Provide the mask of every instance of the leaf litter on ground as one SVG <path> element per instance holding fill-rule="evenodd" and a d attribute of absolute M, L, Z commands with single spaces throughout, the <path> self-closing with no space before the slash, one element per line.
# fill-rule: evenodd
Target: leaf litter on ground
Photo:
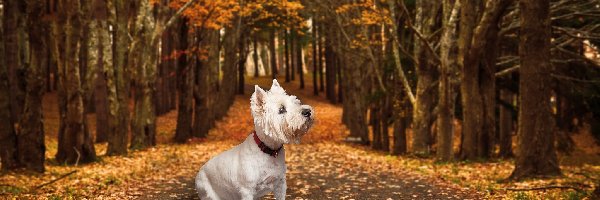
<path fill-rule="evenodd" d="M 302 145 L 290 145 L 285 148 L 291 150 L 287 157 L 288 167 L 288 188 L 295 188 L 289 195 L 312 197 L 310 192 L 321 189 L 324 194 L 346 194 L 337 197 L 341 199 L 356 198 L 356 191 L 373 191 L 368 198 L 385 199 L 389 197 L 379 194 L 375 194 L 380 186 L 385 184 L 387 188 L 398 188 L 388 193 L 390 199 L 403 192 L 402 183 L 403 177 L 414 177 L 407 180 L 420 182 L 415 186 L 426 188 L 431 185 L 442 189 L 438 193 L 451 195 L 452 191 L 477 194 L 484 198 L 497 199 L 509 198 L 556 199 L 589 198 L 590 192 L 600 179 L 600 164 L 596 162 L 583 162 L 573 165 L 562 165 L 563 176 L 544 179 L 534 179 L 517 182 L 505 182 L 501 181 L 508 177 L 514 166 L 512 160 L 492 160 L 481 162 L 459 162 L 439 163 L 432 159 L 417 158 L 409 156 L 391 156 L 387 153 L 372 150 L 367 147 L 342 142 L 349 132 L 340 122 L 342 110 L 341 105 L 331 105 L 322 95 L 314 97 L 309 89 L 299 90 L 298 83 L 281 83 L 292 94 L 297 95 L 302 102 L 312 105 L 315 109 L 317 120 L 313 129 L 303 138 Z M 158 118 L 157 127 L 159 145 L 148 149 L 130 152 L 127 156 L 105 156 L 106 144 L 96 144 L 96 150 L 99 157 L 97 162 L 78 166 L 67 166 L 55 162 L 53 157 L 56 152 L 56 133 L 58 125 L 57 109 L 52 106 L 44 106 L 47 153 L 46 173 L 21 172 L 3 172 L 0 176 L 0 198 L 15 199 L 83 198 L 102 199 L 125 199 L 141 197 L 159 183 L 175 185 L 186 185 L 179 182 L 182 177 L 193 177 L 202 164 L 215 155 L 236 145 L 248 136 L 253 127 L 249 107 L 249 95 L 247 90 L 246 95 L 237 96 L 226 117 L 216 123 L 216 127 L 211 129 L 207 138 L 190 140 L 187 144 L 175 144 L 170 142 L 174 132 L 176 123 L 176 111 L 172 111 Z M 558 189 L 527 191 L 509 191 L 505 188 L 529 188 L 549 185 L 575 185 L 584 189 L 583 192 L 570 190 Z M 272 79 L 260 78 L 249 80 L 268 90 Z M 582 155 L 577 152 L 572 156 L 561 155 L 561 164 L 566 163 L 574 157 Z M 337 179 L 351 181 L 336 187 L 326 187 Z M 36 187 L 52 181 L 72 171 L 77 172 L 38 189 Z M 55 94 L 47 94 L 44 101 L 55 101 Z M 413 193 L 412 198 L 426 198 Z M 90 123 L 90 130 L 95 130 L 95 124 Z M 309 161 L 309 165 L 294 164 Z M 93 113 L 87 119 L 94 119 Z M 431 188 L 425 191 L 432 194 Z M 46 102 L 45 105 L 57 105 Z M 386 179 L 379 183 L 377 179 Z"/>

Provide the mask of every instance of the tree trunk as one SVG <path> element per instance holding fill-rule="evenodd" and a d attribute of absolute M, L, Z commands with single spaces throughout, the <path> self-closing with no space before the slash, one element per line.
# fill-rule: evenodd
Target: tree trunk
<path fill-rule="evenodd" d="M 388 152 L 390 151 L 389 128 L 389 121 L 391 106 L 391 97 L 387 94 L 383 96 L 382 103 L 382 108 L 380 112 L 381 137 L 382 141 L 382 146 L 381 150 Z"/>
<path fill-rule="evenodd" d="M 335 104 L 336 102 L 337 104 L 337 98 L 335 90 L 336 80 L 336 75 L 338 70 L 336 64 L 337 66 L 337 56 L 333 50 L 331 44 L 326 43 L 325 45 L 324 43 L 325 49 L 325 53 L 324 51 L 325 56 L 326 76 L 326 95 L 330 102 Z M 323 63 L 320 61 L 319 59 L 319 63 Z M 323 64 L 319 64 L 319 66 L 321 65 Z"/>
<path fill-rule="evenodd" d="M 549 2 L 542 0 L 521 0 L 519 4 L 521 19 L 519 50 L 520 62 L 520 79 L 519 83 L 520 93 L 519 128 L 518 151 L 515 163 L 515 168 L 510 177 L 514 179 L 553 175 L 560 175 L 561 173 L 554 145 L 555 122 L 553 118 L 551 102 L 551 89 L 550 74 L 552 70 L 550 61 L 551 31 Z"/>
<path fill-rule="evenodd" d="M 295 60 L 296 62 L 295 67 L 297 68 L 299 76 L 300 82 L 300 89 L 304 89 L 305 88 L 304 73 L 302 50 L 302 44 L 298 41 L 300 40 L 299 36 L 300 35 L 296 33 L 294 38 L 295 38 L 292 42 L 292 43 L 295 48 L 296 56 Z M 292 67 L 292 73 L 294 73 L 293 71 L 294 67 Z"/>
<path fill-rule="evenodd" d="M 212 113 L 210 103 L 212 97 L 209 91 L 209 78 L 210 68 L 214 68 L 219 63 L 219 51 L 218 44 L 219 36 L 217 31 L 209 31 L 206 35 L 200 42 L 200 48 L 208 50 L 208 60 L 198 60 L 199 65 L 196 70 L 196 84 L 194 93 L 195 103 L 195 112 L 193 133 L 194 137 L 205 138 L 208 134 L 208 132 L 211 127 L 211 123 L 210 121 Z"/>
<path fill-rule="evenodd" d="M 342 68 L 343 64 L 340 55 L 334 54 L 335 64 L 336 65 L 335 69 L 337 69 L 335 73 L 337 74 L 338 90 L 338 101 L 339 103 L 343 103 L 344 99 L 344 93 L 345 93 L 343 85 L 343 77 Z"/>
<path fill-rule="evenodd" d="M 504 158 L 513 157 L 512 148 L 512 143 L 513 121 L 512 112 L 507 108 L 503 106 L 499 106 L 499 143 L 500 149 L 499 156 Z M 500 90 L 500 96 L 501 100 L 512 104 L 513 100 L 513 95 L 507 90 Z"/>
<path fill-rule="evenodd" d="M 95 160 L 96 156 L 91 135 L 86 127 L 87 121 L 85 113 L 84 97 L 82 91 L 82 81 L 80 69 L 79 54 L 79 50 L 78 45 L 86 45 L 81 43 L 81 30 L 83 25 L 79 1 L 66 1 L 58 4 L 59 9 L 65 12 L 60 12 L 55 27 L 55 50 L 64 49 L 64 52 L 55 52 L 58 63 L 59 72 L 62 72 L 61 81 L 62 95 L 58 97 L 65 103 L 63 109 L 61 109 L 61 118 L 64 129 L 59 132 L 58 150 L 56 154 L 56 160 L 60 163 L 72 164 L 87 163 Z M 66 38 L 61 41 L 60 38 Z"/>
<path fill-rule="evenodd" d="M 135 35 L 134 47 L 130 48 L 129 57 L 133 59 L 127 65 L 136 71 L 136 75 L 133 80 L 135 89 L 134 96 L 134 107 L 133 118 L 131 124 L 132 137 L 130 147 L 132 149 L 142 149 L 156 145 L 156 115 L 154 101 L 154 91 L 156 87 L 156 75 L 157 67 L 156 63 L 158 52 L 158 43 L 161 33 L 156 33 L 157 27 L 156 20 L 153 14 L 152 6 L 149 0 L 140 1 L 139 12 L 136 21 L 135 33 L 139 35 Z"/>
<path fill-rule="evenodd" d="M 258 46 L 259 52 L 260 57 L 259 58 L 262 62 L 264 71 L 266 76 L 270 75 L 271 73 L 271 64 L 269 52 L 269 45 L 264 45 L 264 43 Z"/>
<path fill-rule="evenodd" d="M 416 101 L 414 109 L 413 124 L 412 151 L 415 155 L 426 156 L 430 155 L 430 147 L 432 140 L 431 126 L 434 119 L 433 110 L 435 106 L 435 84 L 437 73 L 436 66 L 433 62 L 433 55 L 427 49 L 427 42 L 416 39 L 415 44 L 415 56 L 419 61 L 416 67 L 416 74 L 418 78 L 416 92 Z M 440 2 L 421 0 L 417 0 L 417 6 L 416 29 L 420 31 L 426 37 L 433 33 L 440 4 Z"/>
<path fill-rule="evenodd" d="M 253 38 L 252 41 L 253 47 L 253 51 L 252 56 L 253 54 L 254 70 L 254 76 L 255 78 L 259 77 L 259 63 L 258 46 L 258 41 L 257 33 L 255 33 Z"/>
<path fill-rule="evenodd" d="M 244 93 L 245 79 L 244 81 L 245 75 L 245 67 L 247 59 L 246 43 L 246 39 L 244 35 L 245 34 L 240 34 L 240 38 L 238 40 L 238 49 L 239 53 L 237 65 L 238 65 L 238 85 L 237 94 L 239 94 L 243 95 Z"/>
<path fill-rule="evenodd" d="M 460 3 L 458 0 L 454 2 L 447 0 L 443 4 L 444 15 L 443 16 L 443 25 L 445 26 L 441 40 L 441 61 L 440 70 L 439 93 L 439 98 L 437 122 L 438 131 L 437 132 L 437 159 L 443 161 L 448 161 L 452 159 L 453 155 L 453 140 L 454 126 L 453 128 L 454 115 L 455 95 L 456 97 L 455 87 L 457 80 L 454 79 L 453 75 L 456 74 L 457 69 L 456 60 L 456 26 L 458 11 Z"/>
<path fill-rule="evenodd" d="M 96 83 L 95 92 L 96 115 L 96 135 L 95 142 L 97 143 L 108 142 L 108 132 L 109 122 L 108 124 L 109 116 L 108 103 L 107 92 L 108 94 L 107 87 L 106 78 L 103 72 L 104 63 L 99 65 L 97 72 L 97 79 Z M 110 56 L 103 53 L 100 54 L 101 59 L 104 60 L 105 55 Z M 104 46 L 100 47 L 100 52 L 105 51 Z M 101 35 L 99 38 L 100 41 L 104 40 Z M 103 32 L 105 30 L 99 30 Z"/>
<path fill-rule="evenodd" d="M 345 55 L 343 67 L 345 67 L 343 71 L 344 75 L 344 89 L 346 97 L 344 103 L 343 115 L 342 120 L 346 125 L 350 131 L 348 139 L 367 146 L 369 143 L 367 120 L 366 116 L 368 107 L 366 103 L 367 101 L 366 97 L 367 89 L 364 85 L 366 81 L 366 69 L 369 63 L 365 59 L 358 60 L 349 57 L 350 55 Z"/>
<path fill-rule="evenodd" d="M 319 77 L 319 90 L 322 92 L 326 91 L 325 90 L 325 86 L 323 72 L 323 68 L 322 57 L 324 50 L 322 47 L 324 46 L 322 40 L 321 40 L 319 35 L 317 35 L 318 47 L 319 45 L 318 54 L 318 61 L 319 65 L 317 65 L 318 69 Z M 327 65 L 326 67 L 328 67 Z"/>
<path fill-rule="evenodd" d="M 371 144 L 371 148 L 376 150 L 380 150 L 382 149 L 382 145 L 381 122 L 381 118 L 380 109 L 382 105 L 381 104 L 381 100 L 373 105 L 372 106 L 370 110 L 370 124 L 372 127 L 372 132 L 373 138 Z"/>
<path fill-rule="evenodd" d="M 193 74 L 195 66 L 194 67 L 195 62 L 188 62 L 188 55 L 184 53 L 177 58 L 177 85 L 179 101 L 177 112 L 177 123 L 175 132 L 174 141 L 178 143 L 184 143 L 192 137 L 193 98 L 194 76 Z M 179 33 L 177 51 L 182 52 L 186 52 L 188 49 L 188 43 L 192 42 L 193 45 L 193 39 L 188 39 L 188 35 L 191 36 L 188 30 L 188 20 L 184 19 L 181 22 Z M 193 60 L 196 56 L 190 56 Z"/>
<path fill-rule="evenodd" d="M 127 143 L 129 136 L 129 118 L 130 114 L 129 109 L 129 73 L 131 69 L 126 68 L 127 58 L 127 48 L 123 47 L 130 47 L 128 24 L 129 26 L 129 16 L 131 11 L 129 7 L 130 0 L 106 0 L 107 4 L 109 24 L 113 26 L 112 39 L 113 37 L 112 50 L 112 66 L 104 65 L 104 71 L 107 76 L 107 80 L 109 108 L 109 123 L 107 155 L 122 155 L 127 153 Z"/>
<path fill-rule="evenodd" d="M 459 36 L 459 59 L 459 65 L 462 70 L 461 95 L 463 110 L 463 140 L 461 144 L 461 159 L 475 159 L 479 157 L 489 157 L 492 150 L 493 140 L 495 133 L 495 71 L 497 36 L 499 30 L 497 27 L 505 8 L 509 5 L 510 1 L 488 1 L 483 9 L 481 19 L 478 19 L 475 14 L 477 10 L 481 10 L 479 1 L 467 0 L 461 3 L 462 8 L 461 25 L 461 32 Z"/>
<path fill-rule="evenodd" d="M 0 39 L 0 63 L 0 139 L 0 158 L 2 170 L 11 170 L 19 167 L 17 147 L 17 136 L 14 127 L 14 120 L 11 114 L 11 89 L 9 85 L 8 67 L 8 63 L 4 62 L 7 60 L 4 47 L 5 41 L 4 37 L 6 36 L 3 27 L 0 27 L 0 35 L 4 35 Z M 4 5 L 6 5 L 7 1 L 3 1 Z M 7 16 L 3 16 L 4 19 Z M 6 10 L 4 10 L 5 14 Z"/>
<path fill-rule="evenodd" d="M 224 41 L 223 47 L 225 52 L 224 55 L 223 69 L 222 70 L 223 75 L 219 92 L 219 97 L 215 111 L 215 115 L 218 120 L 227 114 L 228 108 L 232 105 L 236 89 L 235 84 L 236 82 L 230 80 L 235 80 L 237 76 L 237 63 L 238 59 L 237 54 L 238 41 L 239 37 L 239 32 L 241 28 L 241 19 L 237 18 L 234 27 L 230 28 L 226 28 L 224 37 Z"/>
<path fill-rule="evenodd" d="M 26 78 L 22 68 L 23 61 L 20 60 L 20 47 L 19 43 L 20 37 L 19 33 L 23 31 L 21 27 L 18 22 L 23 20 L 24 16 L 22 16 L 25 12 L 21 9 L 24 8 L 24 1 L 12 0 L 3 0 L 3 11 L 2 22 L 4 34 L 3 33 L 4 43 L 0 44 L 4 46 L 5 51 L 3 55 L 5 58 L 5 62 L 7 66 L 8 82 L 11 91 L 10 102 L 10 111 L 13 119 L 21 119 L 20 114 L 23 109 L 25 91 L 24 90 Z"/>
<path fill-rule="evenodd" d="M 277 64 L 276 45 L 275 46 L 276 33 L 274 28 L 271 28 L 269 37 L 269 44 L 270 58 L 269 56 L 271 71 L 272 79 L 276 79 L 277 73 L 278 75 L 277 68 L 278 70 Z"/>
<path fill-rule="evenodd" d="M 291 55 L 293 51 L 292 43 L 292 39 L 287 29 L 284 29 L 283 39 L 282 40 L 284 44 L 284 48 L 285 58 L 284 56 L 285 62 L 285 83 L 290 82 L 292 65 L 293 65 L 292 61 L 292 57 Z"/>
<path fill-rule="evenodd" d="M 318 37 L 317 35 L 318 27 L 314 17 L 313 16 L 312 35 L 313 56 L 313 78 L 312 76 L 313 82 L 313 95 L 318 96 L 319 94 L 317 77 L 318 75 L 318 66 L 320 63 L 320 57 L 318 43 Z"/>
<path fill-rule="evenodd" d="M 411 105 L 407 97 L 403 97 L 399 96 L 399 92 L 394 95 L 396 96 L 394 105 L 392 105 L 394 120 L 394 125 L 393 130 L 394 140 L 392 149 L 391 154 L 394 155 L 401 155 L 406 154 L 408 150 L 407 132 L 410 122 L 410 109 L 409 109 Z M 400 83 L 395 85 L 400 86 Z"/>
<path fill-rule="evenodd" d="M 98 21 L 98 25 L 94 31 L 96 32 L 98 39 L 98 45 L 97 43 L 99 61 L 96 69 L 97 77 L 95 86 L 95 90 L 96 118 L 96 135 L 95 142 L 99 143 L 108 141 L 110 128 L 109 117 L 110 116 L 109 109 L 108 89 L 107 76 L 104 69 L 113 66 L 112 56 L 113 54 L 111 46 L 111 40 L 106 17 L 107 12 L 106 1 L 94 1 L 97 5 L 94 5 L 96 10 L 94 15 Z"/>

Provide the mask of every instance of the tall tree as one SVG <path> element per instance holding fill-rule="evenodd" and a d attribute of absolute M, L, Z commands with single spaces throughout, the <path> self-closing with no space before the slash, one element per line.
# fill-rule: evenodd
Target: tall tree
<path fill-rule="evenodd" d="M 205 32 L 200 42 L 199 48 L 207 50 L 209 56 L 205 59 L 198 59 L 199 66 L 196 69 L 196 79 L 194 93 L 195 104 L 193 136 L 202 138 L 207 136 L 208 132 L 211 127 L 211 120 L 213 111 L 211 106 L 211 102 L 214 102 L 214 95 L 210 95 L 210 85 L 209 81 L 210 77 L 210 70 L 218 67 L 220 58 L 219 55 L 220 51 L 219 46 L 219 30 L 214 30 L 210 29 Z"/>
<path fill-rule="evenodd" d="M 18 154 L 17 149 L 17 136 L 14 127 L 14 120 L 11 114 L 11 89 L 9 85 L 8 67 L 8 63 L 6 63 L 4 43 L 5 45 L 5 32 L 2 25 L 0 28 L 0 35 L 4 35 L 0 39 L 0 63 L 0 138 L 3 138 L 0 141 L 0 159 L 2 167 L 2 170 L 10 170 L 20 166 L 17 157 Z M 3 1 L 3 5 L 6 5 L 7 1 Z M 3 13 L 6 13 L 5 9 Z M 4 15 L 2 19 L 5 19 Z"/>
<path fill-rule="evenodd" d="M 106 0 L 106 4 L 108 12 L 108 24 L 113 27 L 112 36 L 113 41 L 112 46 L 112 66 L 104 65 L 104 71 L 106 75 L 108 91 L 109 111 L 109 123 L 107 155 L 119 155 L 126 154 L 129 135 L 129 121 L 130 117 L 129 106 L 129 95 L 130 91 L 129 86 L 130 84 L 129 79 L 130 69 L 126 68 L 127 58 L 127 49 L 130 45 L 129 34 L 130 13 L 132 12 L 130 0 Z"/>
<path fill-rule="evenodd" d="M 415 71 L 418 79 L 416 89 L 416 102 L 414 106 L 412 147 L 412 152 L 417 155 L 430 155 L 430 146 L 432 139 L 431 126 L 435 118 L 433 112 L 435 105 L 435 83 L 438 75 L 436 64 L 435 54 L 431 49 L 430 41 L 427 40 L 435 31 L 437 25 L 436 20 L 438 17 L 441 2 L 425 0 L 417 0 L 416 3 L 415 38 L 415 44 L 414 49 L 415 57 L 418 61 Z"/>
<path fill-rule="evenodd" d="M 19 163 L 25 166 L 25 168 L 40 172 L 44 172 L 45 150 L 42 107 L 42 97 L 44 90 L 44 66 L 47 53 L 46 50 L 48 47 L 47 43 L 48 39 L 44 33 L 49 32 L 48 21 L 44 20 L 44 13 L 46 6 L 45 2 L 41 0 L 28 0 L 26 10 L 26 28 L 28 35 L 30 48 L 29 64 L 26 69 L 26 79 L 25 100 L 19 122 L 21 128 L 18 132 L 17 137 L 17 150 Z M 77 57 L 77 55 L 72 56 Z"/>
<path fill-rule="evenodd" d="M 295 36 L 292 42 L 292 43 L 295 48 L 295 59 L 296 64 L 295 64 L 300 81 L 300 89 L 304 89 L 305 85 L 304 76 L 304 68 L 303 63 L 304 65 L 303 59 L 302 52 L 303 54 L 302 48 L 302 44 L 300 41 L 300 36 L 299 32 L 296 32 L 301 30 L 296 30 L 295 32 L 296 33 L 291 35 Z M 292 73 L 294 69 L 294 67 L 293 66 L 292 69 Z"/>
<path fill-rule="evenodd" d="M 10 100 L 11 102 L 11 107 L 10 111 L 13 119 L 19 119 L 23 109 L 24 95 L 24 88 L 26 79 L 21 58 L 19 54 L 21 45 L 19 45 L 19 42 L 23 36 L 18 33 L 24 32 L 23 31 L 22 23 L 18 23 L 24 20 L 24 9 L 23 11 L 25 1 L 9 0 L 5 0 L 3 3 L 3 11 L 2 24 L 4 31 L 3 38 L 4 36 L 4 43 L 3 43 L 5 51 L 3 55 L 7 66 L 8 82 L 11 92 Z"/>
<path fill-rule="evenodd" d="M 322 65 L 325 64 L 326 74 L 325 73 L 326 79 L 326 95 L 331 103 L 337 103 L 337 98 L 335 89 L 336 87 L 336 77 L 338 70 L 337 56 L 334 51 L 330 40 L 323 43 L 322 39 L 319 39 L 321 45 L 318 47 L 323 48 L 324 45 L 324 55 L 325 63 L 320 59 L 318 61 L 318 68 L 322 69 Z M 323 57 L 320 53 L 318 58 L 322 58 Z M 318 37 L 321 38 L 320 34 Z"/>
<path fill-rule="evenodd" d="M 154 93 L 157 72 L 158 46 L 161 37 L 166 29 L 173 25 L 186 9 L 193 5 L 198 0 L 190 0 L 180 7 L 174 14 L 167 16 L 167 9 L 159 9 L 156 15 L 153 8 L 154 4 L 148 0 L 139 1 L 138 14 L 135 22 L 133 34 L 133 44 L 129 51 L 129 57 L 134 59 L 128 60 L 128 66 L 134 69 L 136 76 L 134 76 L 133 83 L 135 87 L 133 119 L 131 123 L 132 136 L 131 141 L 130 148 L 135 149 L 141 149 L 156 145 L 156 117 Z"/>
<path fill-rule="evenodd" d="M 290 31 L 285 28 L 283 36 L 282 43 L 284 43 L 284 52 L 285 56 L 282 58 L 284 58 L 285 66 L 285 82 L 290 82 L 291 80 L 291 74 L 289 73 L 294 73 L 292 70 L 293 62 L 292 64 L 293 57 L 291 56 L 294 49 L 293 50 L 292 43 L 292 39 L 290 35 Z"/>
<path fill-rule="evenodd" d="M 271 75 L 272 79 L 276 79 L 278 72 L 277 59 L 276 46 L 275 42 L 276 38 L 276 33 L 275 28 L 270 28 L 269 33 L 269 58 L 271 71 Z"/>
<path fill-rule="evenodd" d="M 256 78 L 259 77 L 259 64 L 258 45 L 258 33 L 254 33 L 253 35 L 252 42 L 252 55 L 254 67 L 254 72 L 253 76 Z"/>
<path fill-rule="evenodd" d="M 246 67 L 246 63 L 248 55 L 248 51 L 246 43 L 247 41 L 245 34 L 240 34 L 240 37 L 238 41 L 238 63 L 237 61 L 238 69 L 238 79 L 237 84 L 238 82 L 238 87 L 237 94 L 244 94 L 245 83 Z"/>
<path fill-rule="evenodd" d="M 491 154 L 493 142 L 495 135 L 495 108 L 496 104 L 495 91 L 495 72 L 496 49 L 499 29 L 498 26 L 505 9 L 511 2 L 510 0 L 494 1 L 487 1 L 483 8 L 480 1 L 472 0 L 463 0 L 461 3 L 461 15 L 459 41 L 458 64 L 461 69 L 461 97 L 463 108 L 463 136 L 461 146 L 461 159 L 475 159 L 479 157 L 487 157 Z M 480 16 L 477 15 L 478 11 L 482 13 Z"/>
<path fill-rule="evenodd" d="M 499 144 L 499 156 L 505 158 L 513 156 L 512 147 L 513 118 L 513 113 L 510 109 L 503 105 L 499 105 L 498 123 L 499 127 L 498 126 Z M 504 89 L 499 91 L 499 98 L 503 101 L 512 105 L 513 101 L 513 94 L 509 91 Z"/>
<path fill-rule="evenodd" d="M 84 99 L 82 88 L 82 80 L 80 69 L 79 55 L 80 51 L 79 45 L 88 45 L 81 43 L 83 24 L 81 13 L 81 5 L 79 1 L 75 0 L 64 0 L 57 2 L 57 6 L 60 11 L 53 27 L 54 38 L 53 53 L 58 65 L 60 80 L 60 86 L 59 101 L 63 105 L 59 107 L 61 123 L 61 127 L 58 134 L 58 150 L 56 154 L 56 160 L 60 163 L 74 164 L 90 162 L 95 160 L 96 155 L 92 140 L 92 137 L 86 127 L 86 123 Z"/>
<path fill-rule="evenodd" d="M 320 63 L 319 53 L 318 46 L 318 34 L 317 36 L 318 27 L 316 19 L 316 16 L 313 16 L 312 31 L 312 37 L 313 57 L 313 78 L 312 76 L 313 82 L 313 93 L 316 97 L 319 94 L 317 77 L 318 73 L 317 74 L 318 66 Z"/>
<path fill-rule="evenodd" d="M 551 35 L 550 10 L 549 1 L 541 0 L 520 0 L 519 5 L 521 21 L 519 46 L 520 66 L 520 74 L 519 87 L 520 101 L 518 137 L 518 151 L 515 163 L 515 168 L 511 175 L 512 179 L 552 175 L 557 175 L 561 174 L 554 144 L 555 122 L 553 118 L 551 100 L 551 88 L 550 75 L 552 68 L 550 61 Z"/>
<path fill-rule="evenodd" d="M 112 55 L 109 32 L 107 22 L 104 20 L 99 20 L 98 25 L 95 30 L 98 35 L 98 41 L 99 62 L 97 70 L 97 78 L 95 91 L 96 117 L 96 138 L 95 142 L 107 142 L 109 133 L 109 105 L 108 94 L 107 75 L 104 69 L 107 67 L 112 67 Z M 105 5 L 97 9 L 106 11 L 106 6 Z M 96 1 L 100 3 L 104 1 Z"/>
<path fill-rule="evenodd" d="M 192 133 L 193 105 L 193 97 L 194 77 L 193 73 L 195 67 L 193 66 L 196 62 L 188 62 L 188 57 L 186 53 L 182 53 L 177 59 L 177 81 L 178 97 L 177 122 L 174 139 L 177 143 L 185 143 L 190 137 Z M 177 52 L 186 52 L 188 49 L 188 43 L 194 43 L 193 39 L 188 39 L 188 34 L 193 38 L 192 34 L 188 29 L 188 19 L 183 19 L 180 26 Z M 191 55 L 191 59 L 195 59 L 195 56 Z"/>
<path fill-rule="evenodd" d="M 436 152 L 436 155 L 439 160 L 447 161 L 452 159 L 453 153 L 453 148 L 452 138 L 454 130 L 453 126 L 454 116 L 454 105 L 456 93 L 457 78 L 454 76 L 457 74 L 456 55 L 457 51 L 456 38 L 456 26 L 460 1 L 446 0 L 443 3 L 443 34 L 440 42 L 441 44 L 441 57 L 439 89 L 439 97 L 437 123 L 437 136 L 438 148 Z"/>

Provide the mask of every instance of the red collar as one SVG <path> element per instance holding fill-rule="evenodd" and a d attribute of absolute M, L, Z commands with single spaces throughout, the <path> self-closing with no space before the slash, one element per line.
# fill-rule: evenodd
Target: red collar
<path fill-rule="evenodd" d="M 272 149 L 263 143 L 257 135 L 255 130 L 254 132 L 253 130 L 253 137 L 255 142 L 261 150 L 263 152 L 273 157 L 277 157 L 277 156 L 279 152 L 283 147 L 283 145 L 277 149 L 275 150 Z"/>

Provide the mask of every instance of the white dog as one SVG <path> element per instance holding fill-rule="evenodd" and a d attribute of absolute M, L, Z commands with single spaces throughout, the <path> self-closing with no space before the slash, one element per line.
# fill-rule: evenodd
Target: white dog
<path fill-rule="evenodd" d="M 274 193 L 276 199 L 285 199 L 286 191 L 286 177 L 285 150 L 282 145 L 292 142 L 299 143 L 300 139 L 312 125 L 314 120 L 314 113 L 311 107 L 307 105 L 301 105 L 300 101 L 294 96 L 288 96 L 275 79 L 270 90 L 266 92 L 257 85 L 251 99 L 251 112 L 253 116 L 255 129 L 242 143 L 231 149 L 222 153 L 211 159 L 201 168 L 196 177 L 195 183 L 200 199 L 229 199 L 236 200 L 240 199 L 247 200 L 260 198 L 270 192 Z"/>

